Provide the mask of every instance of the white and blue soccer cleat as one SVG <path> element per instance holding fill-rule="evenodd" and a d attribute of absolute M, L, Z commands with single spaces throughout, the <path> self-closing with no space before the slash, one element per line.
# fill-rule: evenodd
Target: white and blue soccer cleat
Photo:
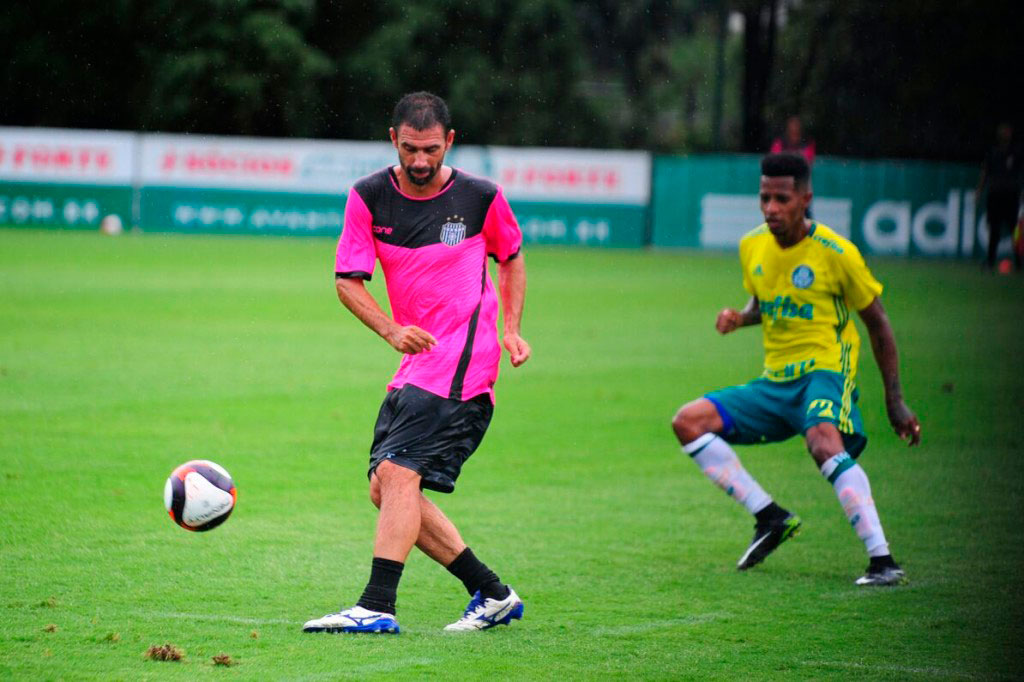
<path fill-rule="evenodd" d="M 525 606 L 522 601 L 510 586 L 509 593 L 505 599 L 499 600 L 482 597 L 480 591 L 476 592 L 466 608 L 463 616 L 457 621 L 448 625 L 443 629 L 447 631 L 471 631 L 488 629 L 498 625 L 509 625 L 513 619 L 521 620 Z"/>
<path fill-rule="evenodd" d="M 400 634 L 400 628 L 393 614 L 371 611 L 359 606 L 356 606 L 339 612 L 325 615 L 321 618 L 308 621 L 303 625 L 303 632 L 310 633 L 362 633 L 385 634 Z"/>
<path fill-rule="evenodd" d="M 903 569 L 892 559 L 891 554 L 884 557 L 872 557 L 864 575 L 856 580 L 855 584 L 861 586 L 894 586 L 908 584 L 907 576 Z"/>

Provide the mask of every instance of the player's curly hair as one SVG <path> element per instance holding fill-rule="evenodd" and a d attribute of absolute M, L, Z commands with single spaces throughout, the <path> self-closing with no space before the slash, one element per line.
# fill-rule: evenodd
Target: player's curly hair
<path fill-rule="evenodd" d="M 765 155 L 761 161 L 761 172 L 764 177 L 793 177 L 795 186 L 806 186 L 810 177 L 810 166 L 802 155 L 785 152 Z"/>
<path fill-rule="evenodd" d="M 406 94 L 396 105 L 393 113 L 392 126 L 397 129 L 401 125 L 407 125 L 418 131 L 426 130 L 440 124 L 446 134 L 450 128 L 450 116 L 448 108 L 443 99 L 431 93 L 423 91 Z"/>

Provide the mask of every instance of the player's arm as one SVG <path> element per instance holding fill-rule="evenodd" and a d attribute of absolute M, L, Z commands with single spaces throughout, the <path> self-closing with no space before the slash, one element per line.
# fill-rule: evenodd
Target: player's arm
<path fill-rule="evenodd" d="M 416 326 L 401 326 L 386 314 L 366 288 L 362 279 L 358 278 L 338 277 L 336 281 L 336 288 L 339 299 L 358 319 L 384 339 L 399 352 L 407 354 L 415 354 L 432 348 L 438 342 L 430 333 Z"/>
<path fill-rule="evenodd" d="M 890 322 L 880 299 L 876 297 L 873 302 L 859 312 L 868 330 L 874 355 L 882 376 L 885 393 L 886 407 L 889 420 L 897 434 L 912 446 L 920 443 L 920 427 L 917 417 L 904 402 L 899 377 L 898 352 L 894 335 Z"/>
<path fill-rule="evenodd" d="M 503 345 L 509 353 L 511 362 L 514 367 L 519 367 L 528 360 L 531 354 L 531 346 L 520 336 L 520 327 L 525 298 L 526 284 L 526 274 L 523 254 L 517 256 L 498 264 L 500 298 L 502 302 L 503 326 Z"/>
<path fill-rule="evenodd" d="M 730 333 L 738 328 L 746 326 L 757 325 L 761 323 L 761 317 L 759 301 L 756 296 L 752 296 L 746 305 L 742 310 L 730 309 L 725 309 L 720 312 L 716 320 L 716 329 L 722 334 Z"/>

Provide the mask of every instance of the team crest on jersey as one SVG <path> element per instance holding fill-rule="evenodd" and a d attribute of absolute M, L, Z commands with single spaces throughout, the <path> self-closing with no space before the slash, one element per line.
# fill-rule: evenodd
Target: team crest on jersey
<path fill-rule="evenodd" d="M 463 218 L 458 215 L 446 218 L 446 222 L 442 225 L 441 232 L 441 241 L 450 247 L 453 247 L 462 242 L 466 236 L 466 225 L 462 222 Z"/>
<path fill-rule="evenodd" d="M 808 265 L 800 265 L 792 272 L 792 282 L 794 286 L 800 289 L 805 289 L 811 286 L 814 281 L 814 272 Z"/>

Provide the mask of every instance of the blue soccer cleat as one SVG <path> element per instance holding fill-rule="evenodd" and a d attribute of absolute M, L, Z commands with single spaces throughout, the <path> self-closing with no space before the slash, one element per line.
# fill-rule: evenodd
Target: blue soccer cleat
<path fill-rule="evenodd" d="M 371 611 L 359 606 L 356 606 L 339 612 L 325 615 L 321 618 L 308 621 L 303 625 L 303 632 L 310 633 L 361 633 L 384 634 L 400 634 L 400 628 L 393 614 Z"/>
<path fill-rule="evenodd" d="M 448 625 L 443 629 L 447 631 L 473 631 L 489 629 L 498 625 L 509 625 L 513 619 L 521 620 L 525 605 L 510 586 L 508 595 L 505 599 L 499 600 L 488 598 L 483 598 L 480 592 L 476 592 L 466 608 L 463 616 L 457 621 Z"/>

